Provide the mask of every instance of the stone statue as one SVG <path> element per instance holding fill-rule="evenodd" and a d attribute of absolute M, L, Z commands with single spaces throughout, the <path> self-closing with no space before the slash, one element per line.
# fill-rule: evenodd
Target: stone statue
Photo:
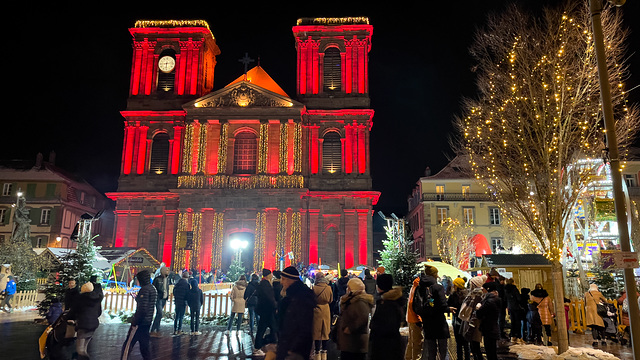
<path fill-rule="evenodd" d="M 29 216 L 29 209 L 26 208 L 26 201 L 23 196 L 19 196 L 17 203 L 15 207 L 14 218 L 14 226 L 12 234 L 12 242 L 26 242 L 31 243 L 30 234 L 30 226 L 31 220 Z"/>

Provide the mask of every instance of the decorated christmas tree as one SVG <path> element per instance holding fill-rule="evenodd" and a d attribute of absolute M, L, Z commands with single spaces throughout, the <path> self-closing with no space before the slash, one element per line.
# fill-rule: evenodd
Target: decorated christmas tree
<path fill-rule="evenodd" d="M 420 271 L 418 264 L 418 254 L 413 248 L 413 241 L 409 240 L 411 236 L 406 229 L 404 219 L 393 218 L 385 218 L 388 225 L 384 227 L 386 232 L 387 238 L 383 243 L 384 249 L 380 251 L 380 263 L 385 269 L 385 273 L 392 274 L 394 281 L 394 285 L 402 286 L 404 294 L 408 295 L 416 274 Z"/>
<path fill-rule="evenodd" d="M 240 277 L 240 276 L 245 274 L 245 269 L 240 258 L 237 255 L 232 262 L 227 273 L 227 276 L 229 281 L 233 282 L 237 281 Z"/>

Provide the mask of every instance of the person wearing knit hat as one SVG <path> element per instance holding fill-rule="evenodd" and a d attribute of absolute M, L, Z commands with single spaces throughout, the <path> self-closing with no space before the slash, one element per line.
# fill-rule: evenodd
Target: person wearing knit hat
<path fill-rule="evenodd" d="M 424 271 L 426 275 L 431 276 L 437 279 L 438 277 L 438 270 L 436 267 L 428 265 L 425 265 Z"/>
<path fill-rule="evenodd" d="M 481 288 L 483 284 L 484 284 L 486 280 L 486 276 L 484 275 L 480 275 L 482 276 L 476 276 L 472 278 L 469 281 L 471 291 L 472 290 L 477 288 Z"/>
<path fill-rule="evenodd" d="M 262 270 L 262 275 L 263 277 L 267 277 L 268 275 L 272 274 L 271 270 L 264 268 Z"/>
<path fill-rule="evenodd" d="M 331 321 L 332 319 L 330 305 L 333 301 L 333 294 L 332 289 L 322 271 L 317 271 L 315 274 L 315 278 L 314 285 L 312 289 L 314 293 L 317 302 L 317 306 L 314 310 L 312 338 L 313 336 L 315 352 L 312 356 L 312 360 L 319 360 L 326 359 L 327 355 L 327 348 L 331 326 Z"/>
<path fill-rule="evenodd" d="M 300 272 L 294 267 L 290 266 L 281 271 L 281 280 L 285 294 L 278 308 L 279 317 L 280 315 L 278 342 L 276 353 L 276 359 L 281 360 L 292 358 L 298 359 L 305 359 L 309 357 L 313 342 L 313 332 L 314 310 L 317 304 L 314 292 L 300 280 Z"/>
<path fill-rule="evenodd" d="M 370 360 L 402 359 L 404 355 L 404 350 L 401 337 L 399 331 L 401 324 L 404 320 L 404 307 L 405 303 L 401 287 L 393 287 L 393 278 L 391 274 L 379 274 L 376 280 L 379 297 L 376 302 L 376 309 L 370 321 L 370 329 L 369 344 L 371 345 Z"/>
<path fill-rule="evenodd" d="M 335 343 L 340 351 L 340 358 L 345 360 L 352 359 L 364 359 L 369 349 L 369 338 L 368 329 L 369 317 L 372 311 L 375 301 L 373 295 L 367 293 L 364 283 L 358 278 L 352 278 L 347 283 L 347 287 L 346 294 L 339 299 L 340 314 L 335 325 L 336 333 Z"/>
<path fill-rule="evenodd" d="M 481 302 L 476 305 L 476 317 L 481 320 L 479 329 L 482 334 L 486 353 L 488 360 L 497 360 L 497 344 L 501 334 L 500 335 L 499 319 L 501 307 L 501 301 L 499 296 L 497 283 L 494 281 L 492 282 L 486 282 L 482 287 L 486 293 Z"/>
<path fill-rule="evenodd" d="M 96 329 L 99 327 L 99 321 L 98 319 L 102 312 L 100 299 L 93 294 L 94 286 L 90 281 L 81 286 L 80 292 L 70 309 L 68 315 L 68 319 L 74 319 L 76 323 L 76 351 L 78 355 L 78 359 L 89 359 L 88 346 Z"/>
<path fill-rule="evenodd" d="M 449 306 L 452 316 L 452 324 L 455 342 L 456 342 L 456 347 L 457 359 L 470 359 L 470 347 L 469 343 L 462 334 L 463 322 L 458 316 L 468 293 L 465 287 L 465 279 L 458 277 L 453 280 L 453 289 L 447 300 L 447 305 Z"/>
<path fill-rule="evenodd" d="M 432 266 L 426 265 L 420 277 L 419 287 L 417 291 L 426 299 L 426 293 L 431 295 L 430 302 L 424 305 L 422 313 L 418 311 L 418 315 L 420 315 L 425 326 L 423 328 L 424 343 L 423 347 L 426 348 L 429 360 L 435 360 L 438 354 L 442 360 L 446 358 L 448 350 L 448 340 L 450 337 L 449 325 L 444 314 L 450 312 L 445 293 L 445 287 L 437 282 L 438 272 L 437 268 Z"/>
<path fill-rule="evenodd" d="M 588 291 L 584 294 L 585 306 L 585 325 L 591 328 L 593 340 L 592 346 L 596 347 L 599 339 L 602 343 L 602 345 L 606 345 L 605 330 L 605 323 L 601 316 L 598 315 L 597 308 L 599 303 L 607 304 L 607 300 L 602 293 L 598 290 L 598 286 L 595 284 L 591 284 Z"/>

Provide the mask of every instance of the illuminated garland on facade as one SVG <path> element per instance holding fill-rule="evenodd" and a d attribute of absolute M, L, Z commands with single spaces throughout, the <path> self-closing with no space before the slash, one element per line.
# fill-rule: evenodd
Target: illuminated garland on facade
<path fill-rule="evenodd" d="M 266 212 L 262 211 L 257 213 L 256 220 L 256 225 L 254 245 L 254 249 L 253 268 L 256 272 L 262 269 L 264 258 L 264 251 L 266 235 Z"/>
<path fill-rule="evenodd" d="M 197 167 L 196 172 L 200 173 L 205 171 L 206 159 L 207 139 L 208 127 L 206 123 L 204 124 L 200 124 L 199 138 L 198 145 L 198 154 Z"/>
<path fill-rule="evenodd" d="M 288 169 L 288 131 L 289 125 L 285 122 L 280 122 L 280 133 L 279 156 L 279 173 L 286 173 Z"/>
<path fill-rule="evenodd" d="M 299 121 L 294 123 L 294 173 L 302 173 L 302 125 Z"/>
<path fill-rule="evenodd" d="M 259 137 L 258 151 L 258 155 L 257 174 L 263 174 L 267 172 L 267 166 L 268 144 L 268 130 L 269 124 L 266 122 L 260 124 Z"/>
<path fill-rule="evenodd" d="M 191 229 L 193 233 L 193 239 L 192 250 L 191 254 L 190 259 L 189 269 L 197 269 L 199 265 L 200 261 L 200 249 L 201 241 L 202 219 L 202 212 L 192 213 L 192 225 Z"/>
<path fill-rule="evenodd" d="M 135 28 L 161 27 L 204 27 L 210 30 L 208 23 L 204 20 L 137 20 L 134 25 Z"/>
<path fill-rule="evenodd" d="M 304 188 L 304 177 L 301 175 L 265 175 L 243 176 L 215 175 L 184 175 L 178 177 L 178 188 L 207 189 L 277 189 Z"/>
<path fill-rule="evenodd" d="M 295 212 L 292 214 L 291 225 L 291 251 L 294 255 L 294 261 L 299 262 L 297 261 L 302 261 L 302 255 L 301 232 L 301 212 Z"/>
<path fill-rule="evenodd" d="M 286 249 L 286 240 L 287 222 L 288 214 L 285 212 L 279 212 L 278 215 L 277 227 L 276 238 L 276 258 L 278 259 L 282 256 Z"/>
<path fill-rule="evenodd" d="M 183 155 L 182 170 L 183 173 L 191 173 L 191 153 L 193 145 L 193 124 L 186 124 L 185 128 L 184 139 Z"/>
<path fill-rule="evenodd" d="M 217 174 L 221 174 L 225 173 L 226 169 L 227 159 L 228 135 L 228 124 L 229 123 L 225 122 L 221 124 L 220 133 L 218 155 Z"/>
<path fill-rule="evenodd" d="M 212 269 L 220 269 L 222 266 L 222 252 L 224 232 L 224 213 L 214 213 L 212 231 Z"/>
<path fill-rule="evenodd" d="M 182 212 L 178 214 L 178 225 L 175 243 L 174 244 L 174 249 L 173 268 L 177 271 L 185 268 L 186 256 L 186 252 L 181 245 L 185 240 L 188 222 L 188 214 Z"/>
<path fill-rule="evenodd" d="M 345 17 L 341 18 L 315 18 L 307 19 L 305 18 L 297 20 L 297 26 L 302 25 L 310 22 L 314 25 L 335 25 L 358 24 L 369 24 L 369 18 L 365 17 Z"/>

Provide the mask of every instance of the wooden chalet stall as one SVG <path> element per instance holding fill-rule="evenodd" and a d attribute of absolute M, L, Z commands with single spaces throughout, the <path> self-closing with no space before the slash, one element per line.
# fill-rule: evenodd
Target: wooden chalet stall
<path fill-rule="evenodd" d="M 500 274 L 506 278 L 513 278 L 518 289 L 527 288 L 533 290 L 538 283 L 542 284 L 543 288 L 547 290 L 551 298 L 553 297 L 553 290 L 551 272 L 551 263 L 542 254 L 492 254 L 488 255 L 483 255 L 481 259 L 480 264 L 470 271 L 481 271 L 486 274 L 494 267 Z"/>
<path fill-rule="evenodd" d="M 103 248 L 97 251 L 104 260 L 94 264 L 97 267 L 109 274 L 109 280 L 115 280 L 122 283 L 131 284 L 135 276 L 139 271 L 146 270 L 150 271 L 153 279 L 153 274 L 160 266 L 160 262 L 153 257 L 145 248 L 117 247 L 119 248 Z"/>

